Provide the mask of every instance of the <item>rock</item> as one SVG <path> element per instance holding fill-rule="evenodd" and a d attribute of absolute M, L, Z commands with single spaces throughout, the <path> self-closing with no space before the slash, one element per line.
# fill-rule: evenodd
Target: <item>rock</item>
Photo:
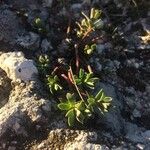
<path fill-rule="evenodd" d="M 41 47 L 43 52 L 48 52 L 48 51 L 53 49 L 51 44 L 47 39 L 43 39 L 45 40 L 42 40 Z"/>
<path fill-rule="evenodd" d="M 150 130 L 148 130 L 144 132 L 143 135 L 150 143 Z"/>
<path fill-rule="evenodd" d="M 7 0 L 7 4 L 10 5 L 15 9 L 24 9 L 28 10 L 32 9 L 30 10 L 36 9 L 40 6 L 39 5 L 37 0 L 31 0 L 33 1 L 29 0 L 20 0 L 22 1 L 18 0 L 12 0 L 14 1 L 10 0 Z"/>
<path fill-rule="evenodd" d="M 139 62 L 138 60 L 134 59 L 129 59 L 126 61 L 126 65 L 130 67 L 133 67 L 137 69 L 142 66 L 143 66 L 143 62 Z"/>
<path fill-rule="evenodd" d="M 5 72 L 0 68 L 0 99 L 1 97 L 0 102 L 0 108 L 6 104 L 8 100 L 11 89 L 12 91 L 11 81 L 7 76 Z"/>
<path fill-rule="evenodd" d="M 111 131 L 112 132 L 117 135 L 121 135 L 124 129 L 124 119 L 122 118 L 121 111 L 123 108 L 123 101 L 121 96 L 117 90 L 115 90 L 115 88 L 109 84 L 104 83 L 100 82 L 99 82 L 96 87 L 96 91 L 100 91 L 98 90 L 103 89 L 107 96 L 111 96 L 113 98 L 112 102 L 112 106 L 108 112 L 106 113 L 105 113 L 104 117 L 99 119 L 97 123 L 98 124 L 102 124 L 100 123 L 104 124 L 104 125 L 106 129 L 110 129 Z"/>
<path fill-rule="evenodd" d="M 108 147 L 104 148 L 104 147 L 98 144 L 87 143 L 83 142 L 72 142 L 74 143 L 70 143 L 66 144 L 64 150 L 82 150 L 80 149 L 85 150 L 109 150 L 109 148 Z"/>
<path fill-rule="evenodd" d="M 11 43 L 15 43 L 15 40 L 20 33 L 24 33 L 23 29 L 18 18 L 17 18 L 16 14 L 8 9 L 1 7 L 0 8 L 0 41 L 8 42 Z"/>
<path fill-rule="evenodd" d="M 53 2 L 53 0 L 43 0 L 43 7 L 51 7 Z"/>
<path fill-rule="evenodd" d="M 9 53 L 3 53 L 0 57 L 0 68 L 1 68 L 6 72 L 8 77 L 13 81 L 22 80 L 26 82 L 30 80 L 32 80 L 35 78 L 34 74 L 35 76 L 38 72 L 37 69 L 34 65 L 34 64 L 32 60 L 27 60 L 29 59 L 24 58 L 24 56 L 22 52 L 11 52 Z"/>
<path fill-rule="evenodd" d="M 40 44 L 40 36 L 38 34 L 31 32 L 29 32 L 29 33 L 22 36 L 18 37 L 17 41 L 16 39 L 17 44 L 27 49 L 34 50 L 38 49 Z"/>
<path fill-rule="evenodd" d="M 41 149 L 41 150 L 45 148 L 50 149 L 55 149 L 72 150 L 101 150 L 109 150 L 109 148 L 107 146 L 98 144 L 94 144 L 93 142 L 96 142 L 97 138 L 97 134 L 94 132 L 85 131 L 81 130 L 80 132 L 80 130 L 62 129 L 52 129 L 49 133 L 46 139 L 38 144 L 33 144 L 31 147 L 31 149 L 37 149 L 37 148 Z"/>
<path fill-rule="evenodd" d="M 9 145 L 8 150 L 16 150 L 16 147 L 12 146 L 10 146 Z"/>
<path fill-rule="evenodd" d="M 125 134 L 126 132 L 126 137 L 125 135 L 126 139 L 127 139 L 132 142 L 135 143 L 145 144 L 142 146 L 144 146 L 148 147 L 147 146 L 150 142 L 150 130 L 145 131 L 145 129 L 137 126 L 138 125 L 127 122 L 125 125 L 126 129 Z"/>
<path fill-rule="evenodd" d="M 97 72 L 103 71 L 102 70 L 102 66 L 99 59 L 97 57 L 94 62 L 95 64 L 95 68 Z"/>
<path fill-rule="evenodd" d="M 139 111 L 136 109 L 134 109 L 132 113 L 135 118 L 139 117 L 139 118 L 143 115 L 141 115 L 140 111 Z"/>
<path fill-rule="evenodd" d="M 105 45 L 103 44 L 97 44 L 96 49 L 98 53 L 98 54 L 102 54 L 103 53 L 105 49 Z"/>
<path fill-rule="evenodd" d="M 72 142 L 68 142 L 66 145 L 65 143 L 64 150 L 82 150 L 80 149 L 85 150 L 98 150 L 102 149 L 100 150 L 106 149 L 104 150 L 108 150 L 110 149 L 106 146 L 103 146 L 102 144 L 102 146 L 98 144 L 94 144 L 90 142 L 95 142 L 97 139 L 97 134 L 94 132 L 89 132 L 87 133 L 83 131 L 82 130 L 80 134 L 78 134 L 78 135 Z"/>
<path fill-rule="evenodd" d="M 141 144 L 137 144 L 136 147 L 140 150 L 144 150 L 145 146 L 146 145 Z"/>
<path fill-rule="evenodd" d="M 77 12 L 79 10 L 81 10 L 82 6 L 82 4 L 80 3 L 76 3 L 72 5 L 71 8 L 72 11 Z"/>
<path fill-rule="evenodd" d="M 112 61 L 109 59 L 107 59 L 104 63 L 103 65 L 104 67 L 103 66 L 104 70 L 111 72 L 116 72 L 120 65 L 120 62 L 116 60 Z"/>
<path fill-rule="evenodd" d="M 15 86 L 10 95 L 9 94 L 9 99 L 7 104 L 0 109 L 0 143 L 1 145 L 1 141 L 5 141 L 9 137 L 8 134 L 10 135 L 12 134 L 13 136 L 18 135 L 20 135 L 24 137 L 28 137 L 29 135 L 30 128 L 33 126 L 34 122 L 38 123 L 39 122 L 46 122 L 47 120 L 44 115 L 50 116 L 51 108 L 51 102 L 48 100 L 41 98 L 41 93 L 42 89 L 38 82 L 31 82 L 23 86 L 20 84 Z M 34 96 L 35 93 L 37 93 L 37 97 Z M 43 109 L 43 107 L 45 107 L 48 109 Z"/>

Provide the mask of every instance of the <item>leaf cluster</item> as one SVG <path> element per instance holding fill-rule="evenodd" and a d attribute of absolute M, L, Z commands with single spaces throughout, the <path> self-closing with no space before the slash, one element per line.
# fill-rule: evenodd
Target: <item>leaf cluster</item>
<path fill-rule="evenodd" d="M 83 48 L 84 46 L 84 53 L 88 55 L 92 54 L 96 48 L 96 44 L 91 44 L 86 43 L 82 46 L 79 46 L 80 43 L 82 43 L 83 39 L 93 31 L 94 31 L 103 27 L 103 21 L 100 19 L 101 15 L 101 11 L 97 9 L 92 8 L 89 17 L 83 13 L 82 14 L 84 17 L 79 24 L 78 22 L 79 29 L 77 31 L 77 35 L 81 38 L 77 38 L 77 40 L 81 40 L 78 44 L 74 43 L 75 57 L 75 64 L 71 63 L 74 62 L 74 58 L 71 59 L 70 62 L 66 63 L 60 63 L 56 65 L 59 65 L 54 67 L 51 74 L 49 73 L 50 61 L 48 56 L 46 55 L 41 55 L 39 58 L 38 63 L 38 67 L 39 71 L 43 73 L 46 78 L 46 84 L 48 87 L 51 93 L 53 94 L 57 93 L 61 91 L 61 97 L 64 93 L 64 91 L 69 89 L 71 91 L 67 91 L 66 98 L 58 97 L 59 98 L 63 99 L 58 105 L 59 109 L 65 112 L 65 117 L 69 118 L 68 119 L 68 125 L 71 126 L 75 126 L 77 122 L 78 123 L 84 124 L 91 117 L 98 114 L 98 115 L 103 114 L 108 111 L 108 109 L 111 103 L 112 99 L 111 97 L 107 97 L 102 89 L 95 95 L 91 94 L 92 92 L 93 91 L 90 91 L 95 89 L 95 83 L 97 82 L 98 78 L 94 77 L 93 73 L 86 64 L 80 63 L 80 54 L 82 53 L 79 53 L 78 48 Z M 35 27 L 40 31 L 42 31 L 44 26 L 42 21 L 40 18 L 36 18 L 35 21 Z M 66 88 L 60 84 L 60 79 L 62 79 L 67 82 L 68 87 Z M 85 71 L 85 68 L 90 71 L 88 72 Z M 72 72 L 76 70 L 76 75 Z M 64 89 L 63 93 L 62 89 Z"/>
<path fill-rule="evenodd" d="M 97 9 L 93 8 L 92 7 L 89 18 L 86 14 L 82 12 L 82 15 L 85 17 L 81 20 L 80 24 L 78 21 L 77 24 L 79 28 L 77 31 L 77 35 L 80 37 L 84 37 L 85 36 L 89 33 L 96 30 L 97 29 L 101 29 L 103 26 L 103 22 L 100 18 L 101 14 L 101 11 Z"/>
<path fill-rule="evenodd" d="M 38 32 L 43 34 L 44 33 L 48 32 L 47 31 L 45 27 L 45 25 L 43 21 L 42 22 L 41 18 L 38 17 L 34 19 L 33 25 L 35 29 L 37 29 Z"/>
<path fill-rule="evenodd" d="M 37 66 L 40 72 L 41 72 L 45 75 L 46 75 L 49 68 L 50 64 L 49 56 L 45 54 L 46 55 L 41 55 L 39 56 Z"/>
<path fill-rule="evenodd" d="M 96 44 L 93 44 L 89 45 L 85 45 L 84 49 L 84 53 L 88 55 L 92 54 L 96 49 Z"/>
<path fill-rule="evenodd" d="M 76 122 L 78 122 L 82 124 L 84 124 L 86 120 L 90 117 L 95 114 L 104 114 L 104 112 L 108 111 L 108 107 L 110 106 L 110 103 L 112 99 L 111 97 L 106 97 L 104 94 L 103 90 L 100 90 L 95 97 L 92 95 L 88 97 L 86 101 L 79 100 L 77 101 L 74 96 L 73 94 L 67 93 L 66 98 L 67 99 L 59 104 L 58 103 L 58 108 L 61 110 L 66 112 L 66 115 L 65 115 L 68 119 L 68 125 L 70 126 L 74 126 Z"/>
<path fill-rule="evenodd" d="M 58 91 L 63 89 L 62 88 L 62 87 L 59 83 L 59 79 L 57 75 L 53 76 L 52 75 L 48 75 L 47 77 L 47 81 L 46 81 L 51 93 L 53 94 L 53 93 Z"/>
<path fill-rule="evenodd" d="M 82 69 L 79 70 L 79 75 L 77 76 L 78 75 L 74 75 L 76 84 L 80 86 L 80 85 L 86 87 L 93 89 L 94 89 L 95 83 L 98 79 L 99 78 L 93 77 L 93 73 L 88 73 L 86 72 Z"/>

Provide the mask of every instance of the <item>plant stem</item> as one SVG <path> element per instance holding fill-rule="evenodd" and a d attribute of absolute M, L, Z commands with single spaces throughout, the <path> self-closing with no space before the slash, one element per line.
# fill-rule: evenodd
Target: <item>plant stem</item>
<path fill-rule="evenodd" d="M 70 72 L 72 77 L 73 83 L 74 81 L 74 85 L 82 101 L 85 102 L 79 90 L 74 78 L 73 72 L 71 66 L 70 67 Z"/>
<path fill-rule="evenodd" d="M 93 29 L 94 28 L 90 28 L 86 31 L 88 32 L 85 32 L 84 37 L 83 35 L 82 40 L 87 36 L 88 36 L 88 35 Z"/>

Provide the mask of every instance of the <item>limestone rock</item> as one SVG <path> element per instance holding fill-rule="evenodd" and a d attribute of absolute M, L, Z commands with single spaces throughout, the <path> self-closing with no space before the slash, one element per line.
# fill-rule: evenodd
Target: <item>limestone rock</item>
<path fill-rule="evenodd" d="M 25 81 L 25 82 L 28 81 L 32 80 L 34 77 L 34 75 L 38 73 L 37 69 L 34 65 L 33 61 L 31 60 L 27 60 L 29 59 L 24 58 L 24 56 L 22 52 L 12 52 L 8 53 L 5 53 L 0 56 L 0 68 L 2 68 L 7 74 L 7 75 L 11 80 L 16 81 L 18 79 Z"/>
<path fill-rule="evenodd" d="M 8 137 L 9 139 L 9 134 L 12 134 L 12 136 L 19 135 L 25 137 L 29 136 L 29 131 L 32 126 L 33 126 L 34 122 L 39 123 L 37 122 L 42 122 L 42 123 L 47 121 L 46 117 L 44 115 L 50 116 L 51 114 L 51 103 L 50 101 L 43 98 L 41 96 L 40 89 L 42 92 L 42 90 L 41 86 L 37 85 L 40 84 L 35 82 L 31 82 L 23 85 L 23 84 L 16 85 L 11 92 L 10 96 L 9 94 L 9 99 L 7 104 L 0 109 L 0 144 L 1 146 L 1 141 L 6 141 Z M 43 109 L 45 107 L 48 109 Z M 37 96 L 34 95 L 37 93 Z"/>

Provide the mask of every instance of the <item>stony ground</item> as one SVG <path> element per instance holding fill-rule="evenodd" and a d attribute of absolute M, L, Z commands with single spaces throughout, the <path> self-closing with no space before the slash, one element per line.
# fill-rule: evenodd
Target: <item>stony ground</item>
<path fill-rule="evenodd" d="M 68 2 L 57 0 L 1 0 L 0 3 L 0 98 L 0 149 L 5 150 L 21 150 L 25 149 L 38 150 L 76 150 L 74 149 L 83 150 L 125 150 L 129 149 L 134 150 L 150 150 L 150 24 L 150 13 L 148 9 L 150 8 L 150 2 L 145 0 L 141 1 L 137 1 L 129 0 L 125 1 L 119 0 L 107 0 L 103 1 L 97 0 L 69 0 Z M 107 95 L 112 96 L 112 107 L 105 117 L 97 119 L 96 122 L 90 121 L 88 127 L 78 127 L 70 129 L 66 124 L 66 120 L 56 108 L 56 101 L 45 89 L 43 83 L 39 77 L 36 67 L 36 58 L 41 54 L 49 54 L 52 65 L 61 58 L 67 58 L 70 52 L 66 51 L 69 45 L 64 41 L 70 13 L 73 23 L 80 18 L 81 11 L 87 12 L 90 8 L 95 6 L 103 11 L 103 19 L 105 23 L 110 25 L 110 29 L 101 31 L 101 36 L 96 51 L 89 60 L 90 64 L 101 80 L 96 86 L 96 90 L 103 88 Z M 45 32 L 40 32 L 33 23 L 37 17 L 41 18 Z"/>

